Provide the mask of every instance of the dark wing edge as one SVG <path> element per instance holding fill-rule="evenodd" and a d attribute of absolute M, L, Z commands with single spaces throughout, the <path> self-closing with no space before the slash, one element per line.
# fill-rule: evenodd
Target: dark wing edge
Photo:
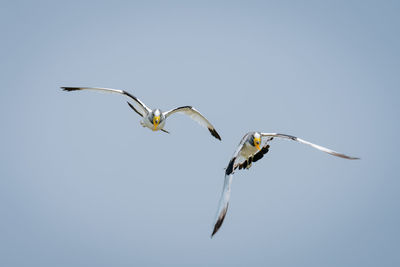
<path fill-rule="evenodd" d="M 222 141 L 220 136 L 217 131 L 213 128 L 208 128 L 209 132 L 210 130 L 211 135 L 218 139 L 218 140 Z"/>
<path fill-rule="evenodd" d="M 211 238 L 216 234 L 222 225 L 224 220 L 225 219 L 229 204 L 231 188 L 232 179 L 233 177 L 233 173 L 229 175 L 225 175 L 223 190 L 220 198 L 219 205 L 213 230 L 212 235 L 211 233 Z"/>
<path fill-rule="evenodd" d="M 140 113 L 131 103 L 127 101 L 128 104 L 130 108 L 134 110 L 139 116 L 144 117 L 143 114 Z"/>
<path fill-rule="evenodd" d="M 81 88 L 77 87 L 61 87 L 60 88 L 64 90 L 62 91 L 70 91 L 83 90 Z"/>
<path fill-rule="evenodd" d="M 147 114 L 151 112 L 151 110 L 140 100 L 136 97 L 132 95 L 126 91 L 122 90 L 123 94 L 124 94 L 131 98 L 139 105 L 144 109 Z M 146 114 L 141 115 L 144 117 Z"/>
<path fill-rule="evenodd" d="M 241 163 L 234 167 L 236 168 L 234 169 L 239 168 L 239 170 L 243 169 L 250 168 L 251 164 L 261 159 L 265 154 L 269 152 L 270 145 L 266 144 L 264 147 L 252 156 L 250 157 L 242 163 Z"/>
<path fill-rule="evenodd" d="M 226 215 L 229 205 L 229 203 L 228 203 L 221 212 L 214 226 L 213 231 L 211 235 L 211 238 L 216 234 L 222 225 Z"/>
<path fill-rule="evenodd" d="M 182 107 L 178 107 L 168 111 L 163 114 L 167 117 L 171 115 L 176 112 L 179 112 L 180 110 L 189 109 L 193 109 L 193 107 L 191 106 L 180 106 Z"/>
<path fill-rule="evenodd" d="M 352 157 L 327 148 L 313 143 L 307 141 L 291 135 L 276 133 L 261 133 L 262 136 L 271 137 L 277 137 L 284 138 L 299 142 L 310 146 L 314 148 L 329 154 L 342 158 L 352 160 L 357 160 L 361 158 L 356 157 Z"/>
<path fill-rule="evenodd" d="M 59 87 L 64 91 L 69 91 L 88 90 L 94 90 L 108 92 L 112 92 L 121 94 L 125 95 L 134 100 L 135 103 L 138 104 L 143 111 L 143 115 L 140 111 L 140 116 L 144 117 L 147 114 L 152 111 L 145 105 L 145 104 L 136 97 L 124 90 L 107 88 L 93 87 Z M 136 112 L 139 112 L 137 111 L 139 110 L 135 109 Z"/>
<path fill-rule="evenodd" d="M 193 107 L 191 106 L 182 106 L 173 109 L 163 113 L 166 118 L 175 113 L 180 112 L 184 113 L 184 114 L 189 116 L 194 120 L 198 122 L 199 124 L 208 129 L 212 136 L 221 141 L 221 137 L 220 136 L 212 124 L 198 111 Z"/>
<path fill-rule="evenodd" d="M 230 197 L 231 187 L 234 171 L 238 167 L 234 165 L 238 157 L 239 153 L 242 148 L 248 137 L 253 132 L 250 132 L 245 134 L 242 138 L 233 155 L 228 165 L 225 170 L 225 176 L 223 190 L 220 198 L 218 210 L 211 238 L 215 235 L 222 225 L 226 216 L 229 204 Z"/>

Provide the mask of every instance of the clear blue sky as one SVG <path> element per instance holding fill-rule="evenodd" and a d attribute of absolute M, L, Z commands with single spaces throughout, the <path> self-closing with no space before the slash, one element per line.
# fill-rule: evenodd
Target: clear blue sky
<path fill-rule="evenodd" d="M 400 204 L 398 159 L 400 56 L 400 5 L 398 1 L 125 1 L 3 1 L 0 10 L 0 74 L 2 85 L 0 92 L 1 151 L 0 156 L 0 266 L 292 266 L 400 266 Z M 270 153 L 248 171 L 237 172 L 234 178 L 230 208 L 224 225 L 214 238 L 210 237 L 224 176 L 224 169 L 242 136 L 252 130 L 292 134 L 350 155 L 362 157 L 361 161 L 347 161 L 287 140 L 276 140 L 271 146 Z M 126 89 L 152 107 L 164 110 L 183 105 L 193 105 L 209 118 L 221 135 L 222 142 L 212 138 L 206 130 L 184 116 L 171 117 L 165 126 L 170 135 L 141 128 L 137 115 L 127 106 L 124 96 L 91 92 L 62 93 L 59 86 L 97 86 Z"/>

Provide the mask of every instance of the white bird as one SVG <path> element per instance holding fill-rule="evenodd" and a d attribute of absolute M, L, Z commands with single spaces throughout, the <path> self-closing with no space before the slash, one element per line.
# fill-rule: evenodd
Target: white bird
<path fill-rule="evenodd" d="M 353 160 L 358 158 L 345 155 L 321 146 L 309 142 L 291 135 L 275 133 L 271 133 L 249 132 L 242 138 L 225 171 L 225 177 L 222 194 L 219 202 L 219 206 L 216 217 L 213 231 L 211 237 L 218 231 L 222 224 L 226 215 L 229 204 L 232 180 L 234 172 L 237 168 L 242 169 L 249 169 L 254 161 L 255 162 L 262 158 L 269 150 L 269 143 L 275 137 L 290 139 L 301 143 L 309 145 L 317 149 L 335 156 Z"/>
<path fill-rule="evenodd" d="M 173 109 L 163 113 L 160 109 L 151 109 L 146 106 L 143 102 L 134 96 L 127 92 L 123 90 L 106 88 L 84 87 L 60 87 L 65 91 L 92 90 L 102 91 L 122 94 L 127 96 L 131 98 L 134 102 L 135 106 L 128 101 L 128 105 L 139 115 L 144 119 L 140 122 L 143 127 L 146 127 L 154 131 L 162 130 L 163 132 L 170 133 L 164 129 L 166 119 L 172 114 L 180 112 L 189 116 L 194 120 L 204 127 L 208 128 L 212 136 L 220 140 L 221 138 L 211 123 L 198 111 L 194 108 L 190 106 L 184 106 Z"/>

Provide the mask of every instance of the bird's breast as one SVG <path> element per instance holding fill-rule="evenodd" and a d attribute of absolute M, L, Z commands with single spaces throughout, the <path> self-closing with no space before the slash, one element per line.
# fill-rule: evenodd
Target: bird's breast
<path fill-rule="evenodd" d="M 248 158 L 257 152 L 259 150 L 256 147 L 251 145 L 252 144 L 246 143 L 245 143 L 240 152 L 240 155 L 246 159 Z"/>

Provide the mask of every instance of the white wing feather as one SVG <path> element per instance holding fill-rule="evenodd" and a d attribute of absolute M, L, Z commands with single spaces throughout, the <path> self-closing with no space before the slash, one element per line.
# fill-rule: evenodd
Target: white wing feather
<path fill-rule="evenodd" d="M 230 195 L 231 191 L 231 185 L 234 172 L 236 164 L 241 160 L 241 156 L 239 154 L 250 134 L 251 136 L 255 132 L 249 132 L 243 137 L 231 159 L 226 170 L 223 191 L 219 203 L 219 205 L 211 238 L 219 230 L 225 218 L 229 204 Z M 360 159 L 355 157 L 351 157 L 346 155 L 301 139 L 294 136 L 284 134 L 272 133 L 261 133 L 261 137 L 269 137 L 263 139 L 264 146 L 275 137 L 290 139 L 298 142 L 312 146 L 312 147 L 332 155 L 343 158 L 348 159 Z"/>
<path fill-rule="evenodd" d="M 254 133 L 249 132 L 242 138 L 228 165 L 226 169 L 224 183 L 222 193 L 220 199 L 217 213 L 214 225 L 214 228 L 211 237 L 213 237 L 222 225 L 226 215 L 228 209 L 230 197 L 231 189 L 231 185 L 233 177 L 235 164 L 239 158 L 238 155 L 244 144 L 249 136 Z"/>
<path fill-rule="evenodd" d="M 87 87 L 61 87 L 63 90 L 68 91 L 87 90 L 103 91 L 104 92 L 117 93 L 125 95 L 129 97 L 134 100 L 137 105 L 140 114 L 143 116 L 147 115 L 152 110 L 146 106 L 143 102 L 136 97 L 125 91 L 124 90 L 107 88 Z"/>
<path fill-rule="evenodd" d="M 182 106 L 184 107 L 180 107 L 164 112 L 163 114 L 166 118 L 175 113 L 179 112 L 189 116 L 190 117 L 195 121 L 199 123 L 202 126 L 209 129 L 210 133 L 216 138 L 220 140 L 221 140 L 220 136 L 219 135 L 212 124 L 198 111 L 194 108 L 190 106 Z"/>
<path fill-rule="evenodd" d="M 219 207 L 216 216 L 213 232 L 211 236 L 211 237 L 218 231 L 222 224 L 226 215 L 229 204 L 231 188 L 232 179 L 233 177 L 233 173 L 229 175 L 225 175 L 224 186 L 223 184 L 223 189 L 219 203 Z"/>
<path fill-rule="evenodd" d="M 262 133 L 260 134 L 264 137 L 276 137 L 288 139 L 302 143 L 310 146 L 314 148 L 329 154 L 339 157 L 353 160 L 358 159 L 360 158 L 348 156 L 346 155 L 327 148 L 307 141 L 294 136 L 284 134 L 274 133 Z"/>

